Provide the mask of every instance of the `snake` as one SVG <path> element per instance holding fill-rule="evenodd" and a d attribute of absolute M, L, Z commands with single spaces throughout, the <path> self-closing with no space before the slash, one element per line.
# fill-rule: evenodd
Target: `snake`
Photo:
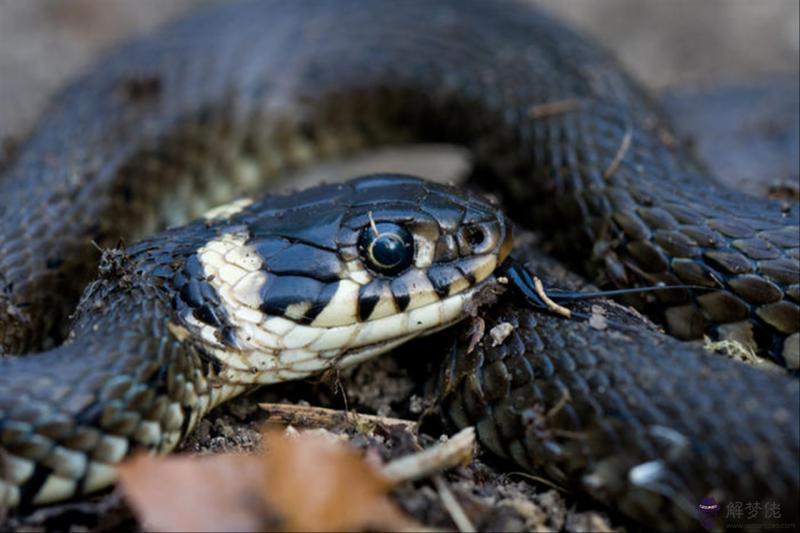
<path fill-rule="evenodd" d="M 638 302 L 676 339 L 728 339 L 793 372 L 800 366 L 800 209 L 796 203 L 751 197 L 722 186 L 672 134 L 671 125 L 650 96 L 596 43 L 525 3 L 299 0 L 224 3 L 203 7 L 112 51 L 55 97 L 0 178 L 0 354 L 0 442 L 4 467 L 1 483 L 4 506 L 26 508 L 90 494 L 115 482 L 115 466 L 134 450 L 172 451 L 210 408 L 256 387 L 354 364 L 475 315 L 502 287 L 498 269 L 514 254 L 513 223 L 544 229 L 552 252 L 597 281 L 618 286 L 681 285 Z M 698 527 L 695 505 L 703 497 L 783 501 L 785 517 L 796 511 L 800 422 L 797 379 L 705 354 L 699 348 L 652 331 L 599 332 L 582 323 L 557 319 L 503 296 L 483 318 L 490 326 L 511 324 L 513 331 L 502 343 L 455 341 L 442 369 L 443 411 L 458 425 L 477 423 L 480 441 L 504 458 L 582 489 L 636 520 Z M 468 148 L 473 158 L 472 181 L 489 188 L 504 207 L 468 191 L 390 172 L 257 200 L 245 199 L 295 168 L 384 146 L 413 142 L 450 143 Z"/>

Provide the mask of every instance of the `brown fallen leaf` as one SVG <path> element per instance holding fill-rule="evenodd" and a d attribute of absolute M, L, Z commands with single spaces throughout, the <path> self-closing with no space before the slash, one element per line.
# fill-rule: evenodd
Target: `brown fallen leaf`
<path fill-rule="evenodd" d="M 469 354 L 473 352 L 478 343 L 482 340 L 485 330 L 485 321 L 480 317 L 472 317 L 468 333 L 469 335 L 469 344 L 466 353 Z"/>
<path fill-rule="evenodd" d="M 332 444 L 327 438 L 302 436 L 290 439 L 273 430 L 264 434 L 265 455 L 263 465 L 266 483 L 263 493 L 264 501 L 278 518 L 278 529 L 289 531 L 320 531 L 409 529 L 413 525 L 387 497 L 393 483 L 345 446 Z"/>
<path fill-rule="evenodd" d="M 145 528 L 161 531 L 253 531 L 272 530 L 291 531 L 394 530 L 419 527 L 402 513 L 387 497 L 393 483 L 345 445 L 313 434 L 289 437 L 277 431 L 266 431 L 263 438 L 264 452 L 260 455 L 175 456 L 171 457 L 136 456 L 119 468 L 121 490 Z"/>
<path fill-rule="evenodd" d="M 264 513 L 261 492 L 263 484 L 263 473 L 260 456 L 221 454 L 206 457 L 190 456 L 157 457 L 146 455 L 135 456 L 119 466 L 119 484 L 125 497 L 144 528 L 153 531 L 258 531 L 263 529 Z"/>

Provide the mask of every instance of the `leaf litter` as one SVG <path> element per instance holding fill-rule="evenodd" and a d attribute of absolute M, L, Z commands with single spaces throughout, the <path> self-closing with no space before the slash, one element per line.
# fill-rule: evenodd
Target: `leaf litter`
<path fill-rule="evenodd" d="M 321 437 L 346 444 L 359 460 L 377 469 L 396 460 L 432 448 L 443 439 L 444 426 L 416 424 L 430 399 L 425 383 L 435 374 L 448 342 L 445 332 L 438 346 L 431 337 L 364 364 L 323 378 L 270 386 L 228 403 L 201 420 L 168 465 L 157 462 L 157 476 L 173 468 L 200 468 L 194 475 L 181 470 L 169 477 L 187 478 L 187 485 L 204 485 L 217 506 L 213 509 L 178 486 L 168 489 L 155 480 L 152 492 L 160 495 L 156 509 L 148 509 L 153 516 L 144 517 L 130 495 L 118 489 L 77 501 L 11 515 L 3 527 L 9 531 L 109 531 L 155 529 L 156 520 L 177 520 L 173 517 L 156 515 L 178 508 L 183 519 L 196 518 L 196 525 L 181 523 L 181 529 L 246 530 L 276 528 L 279 519 L 291 518 L 291 512 L 280 516 L 263 498 L 265 466 L 247 455 L 259 458 L 271 448 L 261 441 L 264 423 L 293 426 L 284 431 L 294 435 L 306 428 Z M 448 530 L 473 528 L 478 531 L 583 530 L 616 530 L 623 524 L 618 518 L 610 519 L 603 507 L 586 499 L 570 495 L 508 465 L 479 449 L 479 456 L 453 463 L 448 469 L 416 481 L 404 481 L 393 485 L 380 497 L 390 500 L 413 529 Z M 280 488 L 287 501 L 298 504 L 320 475 L 316 469 L 298 482 L 304 490 L 301 494 Z M 257 488 L 246 492 L 221 488 L 229 477 L 239 482 L 251 479 Z M 344 485 L 334 482 L 322 485 L 335 492 L 347 492 L 352 484 L 350 469 L 341 469 L 349 474 Z M 453 511 L 444 503 L 444 499 L 453 501 L 467 519 L 457 526 Z M 377 529 L 376 525 L 350 524 L 350 529 Z M 375 506 L 368 505 L 364 517 L 375 516 Z M 222 462 L 205 465 L 219 454 L 226 458 Z M 226 523 L 210 525 L 215 513 Z M 330 527 L 321 524 L 310 529 Z"/>
<path fill-rule="evenodd" d="M 154 531 L 284 531 L 405 530 L 420 526 L 404 514 L 387 496 L 394 482 L 343 442 L 316 432 L 299 433 L 267 430 L 262 437 L 262 452 L 258 454 L 220 454 L 202 457 L 196 456 L 157 457 L 141 455 L 133 458 L 120 468 L 120 488 L 145 527 Z"/>

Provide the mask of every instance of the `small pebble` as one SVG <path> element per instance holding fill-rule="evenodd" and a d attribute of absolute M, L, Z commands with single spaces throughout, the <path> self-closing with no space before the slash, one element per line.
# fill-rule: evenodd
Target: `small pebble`
<path fill-rule="evenodd" d="M 607 329 L 608 324 L 605 315 L 605 311 L 601 306 L 592 305 L 592 313 L 589 322 L 590 327 L 597 330 L 603 330 Z"/>
<path fill-rule="evenodd" d="M 510 335 L 514 328 L 511 324 L 507 322 L 503 322 L 495 326 L 491 329 L 489 333 L 493 341 L 492 346 L 497 346 L 503 343 L 508 336 Z"/>

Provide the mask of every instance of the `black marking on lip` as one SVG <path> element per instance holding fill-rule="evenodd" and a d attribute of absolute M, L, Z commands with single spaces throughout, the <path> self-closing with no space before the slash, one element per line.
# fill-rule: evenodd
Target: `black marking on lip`
<path fill-rule="evenodd" d="M 455 281 L 462 277 L 459 271 L 455 268 L 449 265 L 435 265 L 430 267 L 426 273 L 436 293 L 441 297 L 445 297 L 448 295 L 450 287 Z"/>
<path fill-rule="evenodd" d="M 309 301 L 313 302 L 317 300 L 324 287 L 323 283 L 311 278 L 294 276 L 273 276 L 268 276 L 268 280 L 261 289 L 261 301 L 260 310 L 267 315 L 284 317 L 287 309 L 290 305 Z"/>
<path fill-rule="evenodd" d="M 400 312 L 404 312 L 410 303 L 410 296 L 408 288 L 405 282 L 400 278 L 395 278 L 391 283 L 390 288 L 396 304 Z"/>
<path fill-rule="evenodd" d="M 339 287 L 340 283 L 341 282 L 327 283 L 320 292 L 317 298 L 305 313 L 303 317 L 298 322 L 305 325 L 311 324 L 332 300 Z"/>
<path fill-rule="evenodd" d="M 471 271 L 467 270 L 463 268 L 463 265 L 456 265 L 456 268 L 463 276 L 468 282 L 470 286 L 475 285 L 476 281 L 475 274 Z"/>
<path fill-rule="evenodd" d="M 382 280 L 375 280 L 359 288 L 359 317 L 362 322 L 367 320 L 372 313 L 384 292 L 384 288 L 386 287 L 386 282 Z"/>

